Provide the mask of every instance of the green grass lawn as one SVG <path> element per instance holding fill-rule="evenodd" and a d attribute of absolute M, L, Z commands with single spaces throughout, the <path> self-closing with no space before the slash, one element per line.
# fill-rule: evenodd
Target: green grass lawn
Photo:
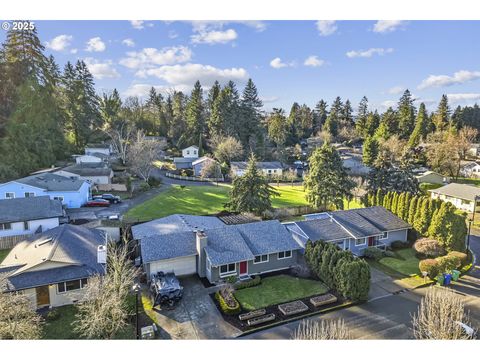
<path fill-rule="evenodd" d="M 478 178 L 462 178 L 460 177 L 455 180 L 452 180 L 452 182 L 467 184 L 478 186 L 480 186 L 480 179 Z"/>
<path fill-rule="evenodd" d="M 5 249 L 7 250 L 0 250 L 0 263 L 4 260 L 9 253 L 10 251 L 10 249 Z"/>
<path fill-rule="evenodd" d="M 328 289 L 326 285 L 319 281 L 297 278 L 286 275 L 280 275 L 263 278 L 260 285 L 235 291 L 235 296 L 244 310 L 253 310 L 263 308 L 272 305 L 284 303 L 307 297 L 326 293 Z"/>
<path fill-rule="evenodd" d="M 394 270 L 395 271 L 403 275 L 410 276 L 419 275 L 419 269 L 418 267 L 419 263 L 419 259 L 415 256 L 415 252 L 412 248 L 408 248 L 395 251 L 396 257 L 385 257 L 379 260 L 379 263 Z"/>
<path fill-rule="evenodd" d="M 229 185 L 213 186 L 187 186 L 182 189 L 180 186 L 175 185 L 151 199 L 129 210 L 125 215 L 127 219 L 143 221 L 166 216 L 177 213 L 201 215 L 213 214 L 224 210 L 223 204 L 228 201 L 228 193 L 230 189 Z M 305 194 L 302 186 L 281 186 L 274 188 L 282 195 L 271 199 L 273 207 L 290 207 L 308 205 L 305 199 Z"/>

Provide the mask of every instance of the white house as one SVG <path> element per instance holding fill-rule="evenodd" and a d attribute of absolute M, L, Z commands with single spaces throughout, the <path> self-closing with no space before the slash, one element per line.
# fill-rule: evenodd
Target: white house
<path fill-rule="evenodd" d="M 463 177 L 474 178 L 480 177 L 480 164 L 476 162 L 472 161 L 473 162 L 468 162 L 463 165 L 460 170 L 460 173 Z"/>
<path fill-rule="evenodd" d="M 188 147 L 183 149 L 182 152 L 182 157 L 174 157 L 173 161 L 177 169 L 191 169 L 193 165 L 192 163 L 197 159 L 199 158 L 199 148 L 196 146 L 190 146 Z"/>
<path fill-rule="evenodd" d="M 100 153 L 108 156 L 112 155 L 112 148 L 110 144 L 88 144 L 85 148 L 85 155 L 91 155 L 95 153 Z"/>
<path fill-rule="evenodd" d="M 276 161 L 270 162 L 257 162 L 256 165 L 257 169 L 261 171 L 266 176 L 281 176 L 283 173 L 283 168 L 280 162 Z M 242 176 L 244 175 L 248 165 L 248 163 L 244 161 L 245 162 L 231 162 L 231 174 L 234 176 Z"/>
<path fill-rule="evenodd" d="M 80 164 L 69 166 L 55 172 L 55 174 L 69 178 L 72 178 L 84 180 L 94 185 L 101 184 L 111 184 L 114 174 L 112 169 L 103 163 L 83 163 Z"/>
<path fill-rule="evenodd" d="M 436 189 L 429 190 L 433 199 L 440 199 L 444 201 L 452 203 L 456 208 L 469 212 L 477 211 L 480 204 L 480 188 L 472 185 L 453 183 L 444 186 Z"/>
<path fill-rule="evenodd" d="M 185 158 L 198 158 L 199 156 L 199 148 L 196 146 L 190 146 L 188 147 L 183 149 L 182 152 L 182 157 Z"/>
<path fill-rule="evenodd" d="M 221 177 L 221 172 L 220 165 L 216 160 L 209 157 L 204 156 L 195 160 L 192 162 L 192 166 L 194 174 L 194 176 L 201 176 L 202 174 L 202 170 L 207 164 L 214 163 L 217 165 L 217 173 L 218 177 Z"/>
<path fill-rule="evenodd" d="M 108 156 L 102 153 L 93 153 L 89 155 L 81 155 L 75 156 L 76 165 L 77 164 L 81 164 L 88 163 L 86 164 L 95 163 L 100 163 L 107 162 L 108 160 Z"/>
<path fill-rule="evenodd" d="M 28 235 L 45 231 L 56 227 L 60 225 L 60 221 L 65 215 L 65 213 L 60 200 L 53 200 L 48 196 L 33 197 L 9 199 L 0 200 L 0 237 L 23 235 Z"/>

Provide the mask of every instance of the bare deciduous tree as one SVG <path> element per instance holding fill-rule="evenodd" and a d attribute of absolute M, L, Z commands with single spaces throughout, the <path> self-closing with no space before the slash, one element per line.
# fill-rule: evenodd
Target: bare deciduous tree
<path fill-rule="evenodd" d="M 133 139 L 135 132 L 135 128 L 131 125 L 126 122 L 122 122 L 119 126 L 104 131 L 110 138 L 113 149 L 118 155 L 123 165 L 125 165 L 127 161 L 128 149 Z"/>
<path fill-rule="evenodd" d="M 232 160 L 239 159 L 243 156 L 244 149 L 240 141 L 235 138 L 231 136 L 226 137 L 218 137 L 214 138 L 212 142 L 212 146 L 214 150 L 214 155 L 221 163 L 225 162 L 230 163 Z"/>
<path fill-rule="evenodd" d="M 205 165 L 202 168 L 200 172 L 200 177 L 204 179 L 209 178 L 220 178 L 222 174 L 220 166 L 216 161 L 212 159 L 211 161 L 207 161 Z"/>
<path fill-rule="evenodd" d="M 158 159 L 158 155 L 160 150 L 160 145 L 158 141 L 154 139 L 147 139 L 142 131 L 137 131 L 135 138 L 129 148 L 127 156 L 127 161 L 132 171 L 139 176 L 147 183 L 149 179 L 152 171 L 156 166 L 152 163 Z"/>
<path fill-rule="evenodd" d="M 7 293 L 0 292 L 0 339 L 37 339 L 41 337 L 43 320 L 40 315 L 36 313 L 29 298 L 25 294 L 11 292 Z"/>
<path fill-rule="evenodd" d="M 301 322 L 299 326 L 293 335 L 293 340 L 346 340 L 353 339 L 348 328 L 347 328 L 343 319 L 339 319 L 337 320 L 324 320 L 315 322 L 307 320 Z"/>
<path fill-rule="evenodd" d="M 413 315 L 412 320 L 413 329 L 415 338 L 420 339 L 454 340 L 467 339 L 471 339 L 471 337 L 465 333 L 459 323 L 468 324 L 469 320 L 468 316 L 465 311 L 463 300 L 450 289 L 438 289 L 432 287 L 427 292 L 424 298 L 422 299 L 417 313 Z"/>

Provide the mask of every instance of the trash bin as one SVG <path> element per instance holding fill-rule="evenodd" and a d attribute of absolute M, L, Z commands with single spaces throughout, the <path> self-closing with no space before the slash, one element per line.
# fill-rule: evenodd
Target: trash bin
<path fill-rule="evenodd" d="M 444 276 L 442 275 L 438 275 L 436 278 L 438 285 L 442 286 L 443 284 L 444 286 Z"/>
<path fill-rule="evenodd" d="M 459 277 L 461 273 L 461 272 L 457 270 L 453 270 L 452 273 L 452 280 L 454 281 L 458 281 Z"/>
<path fill-rule="evenodd" d="M 450 283 L 452 279 L 452 275 L 450 274 L 444 274 L 444 285 L 447 286 L 445 285 L 450 285 Z"/>

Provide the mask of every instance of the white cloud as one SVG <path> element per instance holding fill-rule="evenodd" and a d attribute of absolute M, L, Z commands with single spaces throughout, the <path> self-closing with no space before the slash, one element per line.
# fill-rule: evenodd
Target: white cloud
<path fill-rule="evenodd" d="M 280 99 L 279 98 L 278 96 L 268 96 L 264 97 L 260 97 L 260 100 L 264 103 L 270 103 L 275 102 Z"/>
<path fill-rule="evenodd" d="M 89 52 L 103 52 L 106 48 L 105 44 L 101 39 L 100 37 L 95 37 L 93 38 L 92 38 L 87 42 L 87 46 L 85 50 Z"/>
<path fill-rule="evenodd" d="M 135 42 L 131 38 L 127 38 L 127 39 L 122 40 L 122 44 L 125 45 L 129 47 L 133 47 L 135 46 Z"/>
<path fill-rule="evenodd" d="M 388 91 L 389 94 L 398 94 L 402 93 L 405 89 L 405 87 L 401 86 L 395 86 L 391 88 Z"/>
<path fill-rule="evenodd" d="M 288 63 L 282 62 L 281 58 L 277 57 L 270 61 L 270 66 L 276 69 L 278 69 L 286 67 L 291 67 L 295 66 L 295 62 L 292 62 Z"/>
<path fill-rule="evenodd" d="M 204 87 L 210 86 L 217 80 L 222 83 L 230 80 L 242 82 L 248 80 L 248 74 L 246 70 L 242 68 L 232 68 L 222 69 L 214 67 L 210 65 L 196 64 L 188 63 L 190 64 L 176 65 L 166 65 L 137 72 L 137 76 L 143 77 L 154 76 L 165 81 L 171 86 L 192 86 L 198 79 Z"/>
<path fill-rule="evenodd" d="M 445 75 L 431 75 L 424 79 L 418 87 L 420 90 L 432 87 L 438 87 L 455 85 L 464 83 L 475 80 L 480 78 L 480 71 L 472 71 L 460 70 L 462 71 L 454 72 L 453 76 Z"/>
<path fill-rule="evenodd" d="M 386 100 L 381 103 L 381 106 L 386 109 L 390 107 L 395 107 L 397 103 L 396 101 L 392 100 Z"/>
<path fill-rule="evenodd" d="M 392 48 L 371 48 L 367 50 L 357 50 L 359 51 L 354 50 L 348 51 L 346 54 L 347 57 L 352 58 L 362 57 L 363 58 L 369 58 L 373 56 L 374 55 L 378 55 L 382 56 L 389 53 L 391 53 L 395 50 Z"/>
<path fill-rule="evenodd" d="M 336 32 L 337 28 L 336 21 L 330 20 L 320 20 L 316 22 L 316 25 L 320 35 L 323 36 L 327 36 L 331 35 Z"/>
<path fill-rule="evenodd" d="M 134 29 L 141 30 L 145 28 L 146 27 L 153 27 L 153 23 L 146 23 L 145 21 L 141 20 L 131 20 L 130 23 Z"/>
<path fill-rule="evenodd" d="M 202 31 L 198 33 L 191 36 L 192 43 L 196 43 L 200 44 L 201 43 L 212 44 L 219 43 L 224 44 L 229 42 L 235 40 L 238 36 L 237 32 L 233 29 L 228 29 L 224 31 L 219 30 L 207 31 Z"/>
<path fill-rule="evenodd" d="M 453 103 L 467 103 L 471 104 L 475 102 L 480 101 L 480 93 L 454 93 L 452 94 L 447 94 L 448 100 Z"/>
<path fill-rule="evenodd" d="M 304 62 L 305 67 L 306 66 L 315 67 L 319 67 L 325 64 L 325 61 L 321 59 L 318 58 L 318 56 L 313 55 L 308 57 L 307 57 Z"/>
<path fill-rule="evenodd" d="M 380 20 L 375 23 L 375 24 L 373 28 L 373 31 L 377 33 L 387 33 L 392 32 L 402 27 L 406 24 L 406 21 L 398 20 Z"/>
<path fill-rule="evenodd" d="M 51 49 L 55 51 L 63 51 L 67 49 L 70 46 L 73 39 L 73 36 L 64 34 L 58 36 L 47 42 L 46 43 L 46 47 Z"/>
<path fill-rule="evenodd" d="M 241 24 L 252 28 L 260 32 L 266 30 L 266 24 L 261 21 L 250 20 L 242 21 L 211 21 L 195 20 L 190 22 L 192 25 L 194 33 L 195 32 L 210 31 L 214 30 L 223 29 L 224 26 L 231 24 Z"/>
<path fill-rule="evenodd" d="M 174 39 L 178 37 L 178 33 L 177 33 L 173 30 L 171 30 L 168 32 L 168 36 L 170 39 Z"/>
<path fill-rule="evenodd" d="M 142 69 L 154 67 L 160 65 L 167 65 L 186 62 L 190 60 L 192 56 L 192 52 L 188 47 L 182 46 L 178 46 L 176 47 L 166 47 L 161 49 L 151 48 L 145 48 L 140 51 L 127 52 L 127 57 L 120 60 L 120 64 L 132 69 Z"/>
<path fill-rule="evenodd" d="M 85 58 L 84 60 L 89 70 L 96 79 L 112 78 L 116 78 L 121 77 L 117 70 L 113 66 L 112 61 L 108 60 L 101 62 L 95 59 L 91 58 Z"/>
<path fill-rule="evenodd" d="M 70 51 L 71 54 L 76 54 L 78 51 L 78 49 L 76 48 L 72 49 Z"/>

